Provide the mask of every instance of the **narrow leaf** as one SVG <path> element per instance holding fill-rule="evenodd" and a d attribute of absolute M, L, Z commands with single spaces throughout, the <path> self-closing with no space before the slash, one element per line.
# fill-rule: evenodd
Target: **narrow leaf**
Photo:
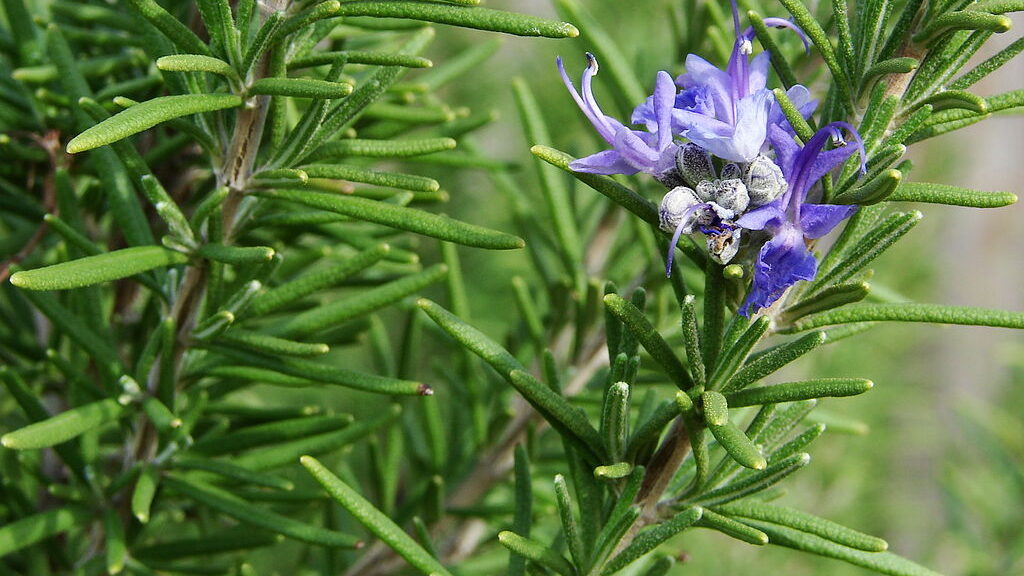
<path fill-rule="evenodd" d="M 694 384 L 689 373 L 670 347 L 638 308 L 616 294 L 609 294 L 604 297 L 605 306 L 618 318 L 659 364 L 673 380 L 680 389 L 685 390 L 690 389 Z"/>
<path fill-rule="evenodd" d="M 72 507 L 61 507 L 52 509 L 9 522 L 0 528 L 0 557 L 6 556 L 21 549 L 31 546 L 46 539 L 81 525 L 89 521 L 92 517 L 87 511 Z"/>
<path fill-rule="evenodd" d="M 562 576 L 572 576 L 576 573 L 571 564 L 560 554 L 538 542 L 521 536 L 511 531 L 503 531 L 498 534 L 499 542 L 512 552 L 532 561 Z"/>
<path fill-rule="evenodd" d="M 433 393 L 431 388 L 422 383 L 397 379 L 340 368 L 331 365 L 298 358 L 282 358 L 257 354 L 241 349 L 229 341 L 223 341 L 216 344 L 201 342 L 197 344 L 242 363 L 292 376 L 369 392 L 385 394 L 420 395 L 429 395 Z"/>
<path fill-rule="evenodd" d="M 695 503 L 707 506 L 713 506 L 735 500 L 751 494 L 765 490 L 806 465 L 810 462 L 810 456 L 805 453 L 798 453 L 777 462 L 772 463 L 762 470 L 739 478 L 731 483 L 719 488 L 700 495 L 692 499 Z"/>
<path fill-rule="evenodd" d="M 230 64 L 218 58 L 199 54 L 178 54 L 161 57 L 157 59 L 156 64 L 158 69 L 165 71 L 188 72 L 206 72 L 226 77 L 238 81 L 240 80 L 237 73 Z"/>
<path fill-rule="evenodd" d="M 458 142 L 451 138 L 423 138 L 425 139 L 393 140 L 347 139 L 330 142 L 320 147 L 318 151 L 318 156 L 328 158 L 333 157 L 356 156 L 389 158 L 418 156 L 455 149 Z"/>
<path fill-rule="evenodd" d="M 100 254 L 32 270 L 17 272 L 10 277 L 11 283 L 21 288 L 32 290 L 60 290 L 78 288 L 129 277 L 156 268 L 186 263 L 189 259 L 186 255 L 157 246 L 140 246 Z"/>
<path fill-rule="evenodd" d="M 836 559 L 880 573 L 892 576 L 941 576 L 935 572 L 889 552 L 867 552 L 846 547 L 817 536 L 798 531 L 787 527 L 750 520 L 752 524 L 768 535 L 771 544 L 783 546 L 817 555 Z"/>
<path fill-rule="evenodd" d="M 788 527 L 801 532 L 815 535 L 840 545 L 869 552 L 883 552 L 889 547 L 885 540 L 865 534 L 828 520 L 791 508 L 763 503 L 751 499 L 720 506 L 717 510 L 730 515 L 768 522 Z"/>
<path fill-rule="evenodd" d="M 281 199 L 375 223 L 391 227 L 410 231 L 464 245 L 492 249 L 518 249 L 525 245 L 524 241 L 518 237 L 480 227 L 442 216 L 422 211 L 360 198 L 300 190 L 262 190 L 257 192 L 261 196 Z"/>
<path fill-rule="evenodd" d="M 218 488 L 192 480 L 187 481 L 174 475 L 166 475 L 163 479 L 163 484 L 173 490 L 223 514 L 244 523 L 278 533 L 290 538 L 315 545 L 346 548 L 358 548 L 362 543 L 354 536 L 299 522 L 289 517 L 261 508 Z"/>
<path fill-rule="evenodd" d="M 367 529 L 378 537 L 413 566 L 426 574 L 444 576 L 451 576 L 450 572 L 417 543 L 392 520 L 339 478 L 333 474 L 319 462 L 310 456 L 304 456 L 299 460 L 307 470 L 326 491 Z"/>
<path fill-rule="evenodd" d="M 483 30 L 487 30 L 521 36 L 539 36 L 553 38 L 573 38 L 579 35 L 579 31 L 571 24 L 525 15 L 477 7 L 448 6 L 441 4 L 419 1 L 409 1 L 397 3 L 375 0 L 357 0 L 341 4 L 340 16 L 368 16 L 382 18 L 406 18 Z"/>
<path fill-rule="evenodd" d="M 438 264 L 418 274 L 408 276 L 381 286 L 338 300 L 297 315 L 283 327 L 282 333 L 289 336 L 307 335 L 334 326 L 351 319 L 374 311 L 421 291 L 426 287 L 444 278 L 448 272 L 448 267 L 443 264 Z"/>
<path fill-rule="evenodd" d="M 853 378 L 821 378 L 805 381 L 786 383 L 747 389 L 726 395 L 729 406 L 738 407 L 797 401 L 825 397 L 841 397 L 857 395 L 869 391 L 873 386 L 873 382 L 869 380 Z"/>
<path fill-rule="evenodd" d="M 940 184 L 915 182 L 904 182 L 886 199 L 890 201 L 921 202 L 979 208 L 994 208 L 1007 206 L 1017 202 L 1017 195 L 1007 192 L 987 192 Z"/>
<path fill-rule="evenodd" d="M 305 78 L 272 77 L 274 78 L 262 78 L 252 83 L 248 90 L 249 94 L 293 97 L 300 98 L 331 99 L 341 98 L 351 94 L 353 89 L 352 84 Z"/>
<path fill-rule="evenodd" d="M 311 178 L 321 178 L 343 180 L 414 191 L 433 192 L 440 188 L 440 184 L 434 179 L 415 175 L 377 171 L 350 165 L 338 165 L 316 164 L 303 167 L 303 171 Z"/>
<path fill-rule="evenodd" d="M 67 152 L 73 154 L 93 149 L 122 139 L 153 127 L 168 120 L 194 114 L 242 106 L 242 97 L 230 94 L 187 94 L 158 97 L 132 106 L 83 132 L 68 142 Z"/>
<path fill-rule="evenodd" d="M 486 361 L 496 370 L 532 405 L 554 426 L 589 451 L 595 460 L 601 461 L 604 450 L 600 434 L 591 426 L 583 412 L 569 404 L 566 399 L 532 377 L 510 353 L 480 332 L 432 301 L 421 298 L 417 304 L 443 329 L 458 342 Z"/>
<path fill-rule="evenodd" d="M 823 326 L 861 322 L 893 321 L 898 322 L 915 322 L 983 326 L 1024 329 L 1024 313 L 993 309 L 916 303 L 901 303 L 897 304 L 861 304 L 817 314 L 796 322 L 786 332 L 799 332 Z"/>
<path fill-rule="evenodd" d="M 680 532 L 692 526 L 700 520 L 704 512 L 701 507 L 693 506 L 677 514 L 670 519 L 640 533 L 631 543 L 609 562 L 604 566 L 600 573 L 604 576 L 609 576 L 616 573 L 655 549 L 661 544 Z"/>
<path fill-rule="evenodd" d="M 131 499 L 131 509 L 132 515 L 138 519 L 140 523 L 145 524 L 150 521 L 152 504 L 155 496 L 160 476 L 156 468 L 151 465 L 146 465 L 143 468 L 136 482 Z"/>
<path fill-rule="evenodd" d="M 768 535 L 758 529 L 709 510 L 705 509 L 697 524 L 700 526 L 713 529 L 729 536 L 753 545 L 762 546 L 770 542 Z"/>
<path fill-rule="evenodd" d="M 0 443 L 5 447 L 16 450 L 37 449 L 49 447 L 67 441 L 103 424 L 115 421 L 127 412 L 127 407 L 112 399 L 107 399 L 67 410 L 46 420 L 34 423 L 0 437 Z"/>

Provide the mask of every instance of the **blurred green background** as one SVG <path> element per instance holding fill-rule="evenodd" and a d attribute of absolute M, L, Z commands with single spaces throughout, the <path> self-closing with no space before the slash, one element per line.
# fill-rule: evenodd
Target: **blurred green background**
<path fill-rule="evenodd" d="M 861 397 L 823 402 L 829 414 L 867 424 L 866 435 L 829 433 L 812 448 L 813 464 L 787 482 L 784 502 L 888 539 L 892 550 L 949 575 L 1024 575 L 1024 340 L 1020 333 L 998 329 L 889 324 L 825 349 L 775 377 L 781 380 L 799 375 L 868 377 L 877 387 Z M 910 300 L 1024 310 L 1024 204 L 996 210 L 978 210 L 918 204 L 925 217 L 919 226 L 874 264 L 873 287 Z M 450 87 L 449 101 L 497 109 L 502 119 L 481 133 L 480 142 L 496 157 L 523 164 L 522 185 L 531 185 L 529 145 L 517 128 L 510 79 L 523 76 L 541 101 L 554 141 L 547 143 L 579 156 L 603 149 L 562 85 L 553 61 L 561 54 L 574 81 L 583 67 L 587 38 L 560 41 L 508 39 L 485 69 Z M 912 179 L 1024 194 L 1024 115 L 1001 115 L 911 149 Z M 866 570 L 777 548 L 759 549 L 707 531 L 689 531 L 675 542 L 686 559 L 673 574 L 759 574 L 766 569 L 778 575 L 865 574 Z M 625 52 L 640 79 L 652 86 L 655 71 L 682 59 L 672 41 L 666 0 L 579 0 Z M 503 331 L 494 311 L 513 306 L 507 277 L 529 266 L 523 254 L 494 254 L 462 250 L 476 323 L 491 334 Z M 447 184 L 452 193 L 451 212 L 480 223 L 513 230 L 504 201 L 483 177 L 470 176 Z M 982 96 L 1022 88 L 1024 59 L 1019 58 L 976 87 Z M 488 6 L 557 18 L 549 0 L 488 0 Z M 434 50 L 442 53 L 485 40 L 485 35 L 444 29 Z M 1013 31 L 994 39 L 976 58 L 985 59 L 1020 36 Z M 601 74 L 595 82 L 599 102 L 622 119 L 629 115 L 601 97 Z"/>

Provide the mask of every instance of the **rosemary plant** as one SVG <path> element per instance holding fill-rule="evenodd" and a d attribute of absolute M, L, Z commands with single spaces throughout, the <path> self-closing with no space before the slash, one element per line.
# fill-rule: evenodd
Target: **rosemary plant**
<path fill-rule="evenodd" d="M 811 9 L 800 1 L 720 3 L 680 0 L 665 14 L 685 61 L 665 60 L 653 82 L 638 77 L 606 24 L 572 0 L 554 0 L 561 21 L 477 6 L 477 0 L 4 0 L 0 35 L 0 245 L 0 378 L 7 393 L 0 397 L 0 574 L 345 574 L 351 576 L 484 574 L 655 575 L 674 573 L 687 530 L 710 528 L 749 545 L 785 547 L 896 576 L 936 573 L 889 550 L 886 540 L 777 502 L 781 481 L 809 464 L 808 449 L 830 426 L 815 410 L 818 399 L 863 394 L 874 386 L 868 379 L 826 376 L 784 382 L 785 367 L 831 344 L 891 321 L 1024 328 L 1024 312 L 904 302 L 872 291 L 870 265 L 923 218 L 905 202 L 997 209 L 1017 196 L 908 180 L 907 146 L 1024 106 L 1024 90 L 982 97 L 968 89 L 1024 50 L 1024 38 L 980 64 L 971 59 L 1024 5 L 1020 0 L 831 0 Z M 448 100 L 468 74 L 502 76 L 486 63 L 499 46 L 486 33 L 583 40 L 590 48 L 579 87 L 566 70 L 582 68 L 576 55 L 534 68 L 540 77 L 557 75 L 609 149 L 578 141 L 565 153 L 528 81 L 511 81 L 523 132 L 539 162 L 528 175 L 488 156 L 478 130 L 495 120 L 494 111 Z M 508 278 L 476 275 L 470 259 L 485 250 L 520 252 L 525 272 Z M 428 45 L 451 36 L 451 26 L 475 29 L 474 44 L 434 64 Z M 450 199 L 507 204 L 510 219 L 477 221 Z M 1002 446 L 982 420 L 971 419 L 974 438 L 993 447 L 991 469 L 1007 465 Z M 478 311 L 496 285 L 514 296 L 515 307 Z M 459 171 L 485 170 L 483 200 Z M 628 120 L 605 113 L 593 92 L 596 76 L 608 110 L 633 111 Z M 954 477 L 948 490 L 966 502 L 965 479 Z"/>

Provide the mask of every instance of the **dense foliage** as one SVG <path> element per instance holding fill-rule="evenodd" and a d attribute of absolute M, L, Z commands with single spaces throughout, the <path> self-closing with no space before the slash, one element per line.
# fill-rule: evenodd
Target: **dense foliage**
<path fill-rule="evenodd" d="M 705 527 L 754 546 L 782 546 L 897 576 L 935 573 L 890 551 L 885 540 L 777 502 L 781 481 L 810 463 L 808 447 L 838 420 L 815 412 L 817 399 L 865 394 L 871 380 L 820 375 L 783 383 L 777 372 L 826 346 L 892 321 L 1024 328 L 1024 313 L 908 302 L 871 288 L 871 264 L 923 217 L 895 201 L 994 209 L 1017 201 L 1013 194 L 910 181 L 906 147 L 1024 105 L 1024 89 L 983 97 L 969 89 L 1024 50 L 1024 38 L 975 66 L 968 62 L 1023 4 L 1017 0 L 821 2 L 813 11 L 797 0 L 741 2 L 735 23 L 726 4 L 680 0 L 666 15 L 675 37 L 656 78 L 639 78 L 610 32 L 573 0 L 554 2 L 563 22 L 475 6 L 475 0 L 118 0 L 4 0 L 0 48 L 0 277 L 0 423 L 0 574 L 462 574 L 656 575 L 672 573 L 686 530 Z M 538 161 L 530 172 L 490 158 L 476 131 L 495 120 L 488 103 L 448 102 L 448 87 L 504 74 L 487 63 L 498 45 L 481 32 L 475 44 L 436 63 L 422 54 L 453 31 L 434 23 L 521 36 L 580 37 L 592 50 L 580 105 L 612 149 L 580 160 L 551 146 L 562 139 L 546 118 L 539 78 L 557 79 L 555 62 L 534 63 L 539 80 L 511 79 L 522 131 Z M 771 126 L 758 142 L 720 141 L 668 116 L 695 110 L 671 78 L 692 68 L 689 51 L 737 75 L 756 43 L 766 70 L 733 104 L 758 93 Z M 464 264 L 489 251 L 524 251 L 529 272 L 513 277 L 483 277 Z M 774 165 L 783 188 L 741 208 L 726 203 L 727 172 L 755 199 L 757 161 Z M 488 302 L 497 286 L 514 294 L 515 305 L 476 319 L 470 302 Z M 647 133 L 611 123 L 588 95 L 596 82 L 607 110 L 647 126 Z M 702 177 L 691 182 L 681 152 L 697 146 L 708 160 Z M 980 423 L 974 433 L 1000 463 L 1009 460 Z M 779 200 L 774 219 L 752 224 L 749 215 Z M 459 205 L 507 206 L 508 220 Z M 677 212 L 665 191 L 695 197 Z M 728 125 L 746 139 L 752 124 L 734 119 Z M 591 155 L 601 148 L 584 140 L 572 152 Z M 460 178 L 465 169 L 486 171 L 486 181 Z M 582 69 L 582 58 L 566 52 L 566 69 Z M 802 209 L 829 226 L 798 218 Z"/>

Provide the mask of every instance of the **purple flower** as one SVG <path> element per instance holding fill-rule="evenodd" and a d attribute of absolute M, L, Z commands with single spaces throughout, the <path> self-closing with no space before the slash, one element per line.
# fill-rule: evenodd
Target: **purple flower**
<path fill-rule="evenodd" d="M 592 54 L 587 53 L 588 66 L 583 73 L 581 84 L 582 94 L 578 92 L 566 73 L 561 57 L 556 60 L 563 81 L 578 105 L 601 136 L 613 148 L 574 161 L 569 165 L 573 171 L 601 174 L 634 174 L 642 171 L 660 179 L 675 168 L 675 157 L 678 149 L 673 140 L 672 123 L 672 112 L 676 99 L 676 89 L 668 72 L 659 72 L 652 101 L 652 123 L 647 132 L 630 129 L 617 120 L 603 113 L 594 96 L 591 81 L 598 71 L 598 62 Z"/>
<path fill-rule="evenodd" d="M 852 126 L 844 122 L 835 122 L 822 128 L 802 147 L 798 146 L 789 133 L 777 124 L 769 127 L 769 138 L 776 155 L 776 160 L 788 184 L 788 190 L 774 202 L 747 212 L 735 221 L 736 225 L 749 230 L 763 230 L 771 234 L 771 238 L 761 249 L 754 266 L 753 285 L 740 311 L 746 317 L 753 311 L 768 307 L 783 295 L 788 288 L 800 280 L 812 280 L 816 276 L 817 262 L 805 241 L 823 236 L 856 211 L 857 206 L 806 203 L 808 193 L 815 183 L 845 161 L 855 152 L 860 152 L 862 171 L 864 166 L 864 150 L 859 136 Z M 840 136 L 843 129 L 855 139 L 856 145 L 847 144 L 830 150 L 823 150 L 829 140 Z"/>
<path fill-rule="evenodd" d="M 672 116 L 673 131 L 708 150 L 711 154 L 730 161 L 747 162 L 766 150 L 767 126 L 771 124 L 789 125 L 766 84 L 770 54 L 763 52 L 750 60 L 754 32 L 752 26 L 741 32 L 737 6 L 733 1 L 733 16 L 736 39 L 726 70 L 722 70 L 699 56 L 692 54 L 687 56 L 685 64 L 687 72 L 675 80 L 684 89 L 677 97 Z M 791 88 L 788 94 L 805 118 L 812 113 L 816 105 L 806 88 L 798 85 Z M 654 122 L 653 107 L 649 99 L 634 110 L 632 122 L 650 125 Z M 807 45 L 807 40 L 802 31 L 786 19 L 768 18 L 764 20 L 767 26 L 790 28 L 798 33 Z"/>

